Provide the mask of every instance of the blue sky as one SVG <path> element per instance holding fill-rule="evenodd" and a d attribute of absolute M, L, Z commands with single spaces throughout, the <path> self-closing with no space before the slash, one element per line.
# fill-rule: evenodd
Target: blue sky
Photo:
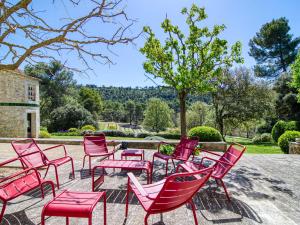
<path fill-rule="evenodd" d="M 164 36 L 159 25 L 163 21 L 167 14 L 174 24 L 184 27 L 185 18 L 179 13 L 183 7 L 189 7 L 193 3 L 205 8 L 209 18 L 204 22 L 204 25 L 211 26 L 215 24 L 225 24 L 227 28 L 222 35 L 231 44 L 237 41 L 241 41 L 243 45 L 243 56 L 245 60 L 244 66 L 250 67 L 254 65 L 255 61 L 248 54 L 248 42 L 260 28 L 265 23 L 270 21 L 274 18 L 284 17 L 288 18 L 292 33 L 295 37 L 300 35 L 300 15 L 299 11 L 300 7 L 300 0 L 201 0 L 197 1 L 181 0 L 126 0 L 126 11 L 130 18 L 137 19 L 137 21 L 132 29 L 133 33 L 140 31 L 144 25 L 150 26 L 159 38 Z M 113 50 L 118 56 L 111 55 L 112 60 L 117 64 L 109 66 L 98 64 L 92 61 L 90 63 L 97 75 L 90 74 L 88 77 L 83 75 L 76 74 L 77 81 L 81 84 L 94 84 L 99 86 L 103 85 L 122 86 L 154 86 L 153 82 L 147 79 L 143 69 L 142 64 L 145 59 L 138 49 L 144 45 L 145 37 L 141 37 L 135 41 L 135 45 L 123 45 L 116 46 Z M 72 57 L 72 61 L 68 61 L 71 66 L 75 66 L 80 65 L 75 58 Z"/>

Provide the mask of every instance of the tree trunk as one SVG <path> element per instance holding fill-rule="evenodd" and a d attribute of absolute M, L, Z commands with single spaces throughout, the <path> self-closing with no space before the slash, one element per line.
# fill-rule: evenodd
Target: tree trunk
<path fill-rule="evenodd" d="M 180 120 L 181 132 L 181 136 L 185 136 L 187 135 L 186 118 L 186 101 L 187 93 L 183 91 L 178 94 L 179 95 L 180 107 Z"/>

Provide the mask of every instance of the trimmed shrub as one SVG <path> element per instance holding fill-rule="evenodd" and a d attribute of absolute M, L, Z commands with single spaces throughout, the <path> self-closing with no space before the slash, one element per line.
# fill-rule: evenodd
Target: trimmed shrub
<path fill-rule="evenodd" d="M 79 133 L 77 132 L 54 132 L 50 134 L 53 136 L 82 136 L 80 132 Z"/>
<path fill-rule="evenodd" d="M 205 126 L 199 126 L 191 129 L 190 130 L 188 133 L 188 136 L 191 137 L 196 137 L 198 138 L 200 142 L 213 142 L 222 141 L 222 137 L 220 133 L 217 129 L 211 127 Z"/>
<path fill-rule="evenodd" d="M 295 121 L 286 122 L 281 120 L 274 125 L 271 132 L 273 140 L 277 143 L 280 136 L 286 131 L 300 131 L 300 123 Z"/>
<path fill-rule="evenodd" d="M 81 130 L 82 131 L 94 131 L 92 132 L 96 131 L 96 129 L 93 125 L 86 125 L 82 127 Z"/>
<path fill-rule="evenodd" d="M 46 130 L 41 130 L 39 134 L 39 138 L 50 138 L 51 137 L 51 133 L 50 135 Z"/>
<path fill-rule="evenodd" d="M 278 140 L 278 144 L 281 149 L 284 153 L 288 153 L 289 151 L 289 142 L 295 141 L 295 138 L 300 138 L 300 132 L 298 131 L 286 131 L 285 133 L 280 136 Z"/>
<path fill-rule="evenodd" d="M 102 131 L 98 131 L 93 133 L 96 135 L 98 134 L 96 133 L 103 133 L 106 135 L 104 136 L 119 137 L 134 137 L 134 133 L 129 131 L 127 132 L 122 131 L 118 130 L 104 130 Z"/>

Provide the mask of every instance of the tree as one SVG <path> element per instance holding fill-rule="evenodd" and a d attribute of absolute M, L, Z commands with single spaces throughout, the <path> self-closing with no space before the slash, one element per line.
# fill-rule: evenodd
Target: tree
<path fill-rule="evenodd" d="M 145 112 L 145 117 L 143 122 L 143 126 L 151 131 L 155 131 L 157 133 L 164 130 L 169 127 L 173 126 L 172 117 L 172 111 L 167 104 L 167 103 L 161 100 L 156 98 L 153 98 L 148 101 Z"/>
<path fill-rule="evenodd" d="M 103 105 L 101 97 L 98 91 L 91 88 L 86 87 L 82 87 L 79 92 L 79 103 L 93 115 L 94 115 L 95 119 L 97 119 L 99 114 L 101 111 L 103 107 Z"/>
<path fill-rule="evenodd" d="M 49 114 L 55 109 L 62 106 L 66 103 L 65 98 L 67 96 L 73 96 L 74 90 L 71 89 L 76 85 L 76 81 L 73 78 L 73 73 L 69 70 L 64 67 L 59 61 L 52 61 L 48 64 L 44 63 L 38 63 L 33 66 L 30 65 L 26 66 L 24 71 L 27 75 L 35 77 L 41 79 L 40 86 L 40 94 L 41 98 L 40 102 L 41 116 L 41 120 L 44 121 L 49 118 Z"/>
<path fill-rule="evenodd" d="M 130 124 L 131 126 L 132 124 L 132 122 L 134 118 L 135 110 L 135 102 L 131 100 L 127 101 L 125 104 L 126 116 Z"/>
<path fill-rule="evenodd" d="M 219 38 L 219 34 L 225 29 L 225 25 L 215 25 L 211 31 L 208 27 L 200 27 L 199 24 L 207 18 L 204 8 L 198 8 L 194 3 L 190 9 L 184 8 L 181 13 L 187 17 L 186 22 L 190 32 L 186 35 L 180 30 L 178 26 L 173 25 L 167 17 L 161 25 L 167 37 L 164 44 L 157 38 L 150 27 L 144 27 L 144 31 L 148 36 L 144 46 L 140 51 L 145 55 L 147 59 L 143 66 L 147 74 L 151 74 L 156 78 L 162 78 L 164 83 L 176 89 L 180 104 L 180 113 L 181 135 L 186 135 L 186 99 L 189 93 L 202 93 L 212 90 L 221 74 L 221 70 L 222 66 L 231 66 L 233 62 L 241 62 L 242 60 L 240 56 L 241 48 L 240 42 L 235 43 L 229 52 L 227 41 Z"/>
<path fill-rule="evenodd" d="M 135 125 L 138 125 L 139 123 L 143 118 L 144 107 L 143 104 L 140 103 L 136 103 L 135 106 L 134 117 L 134 121 Z"/>
<path fill-rule="evenodd" d="M 16 1 L 10 0 L 5 0 L 0 2 L 0 70 L 5 69 L 13 70 L 18 68 L 24 61 L 31 64 L 44 59 L 54 59 L 53 54 L 65 55 L 71 51 L 77 55 L 81 62 L 86 65 L 87 69 L 91 69 L 86 59 L 90 58 L 102 63 L 112 63 L 107 53 L 102 51 L 107 47 L 119 44 L 126 44 L 132 42 L 137 36 L 129 35 L 129 29 L 134 21 L 129 19 L 123 9 L 122 0 L 117 1 L 109 0 L 110 1 L 102 0 L 98 1 L 92 0 L 78 0 L 44 1 L 42 10 L 33 0 L 20 0 Z M 50 17 L 46 10 L 54 6 L 57 7 L 64 7 L 68 9 L 68 13 L 61 13 L 57 12 Z M 115 31 L 109 32 L 105 32 L 103 26 L 108 26 Z M 76 13 L 80 9 L 80 14 Z"/>
<path fill-rule="evenodd" d="M 273 93 L 271 89 L 264 83 L 260 83 L 255 81 L 251 76 L 251 72 L 249 69 L 243 68 L 238 68 L 232 71 L 226 70 L 223 71 L 223 79 L 221 83 L 217 88 L 216 92 L 212 93 L 212 97 L 213 105 L 215 111 L 215 115 L 216 123 L 224 139 L 225 132 L 224 125 L 229 124 L 235 125 L 244 123 L 247 121 L 263 118 L 266 114 L 272 110 L 273 102 Z"/>
<path fill-rule="evenodd" d="M 292 66 L 292 74 L 293 78 L 292 87 L 296 88 L 297 90 L 298 88 L 298 101 L 300 104 L 300 50 L 298 54 L 298 55 L 293 65 Z"/>
<path fill-rule="evenodd" d="M 206 104 L 202 102 L 194 102 L 187 111 L 187 128 L 190 129 L 197 126 L 201 126 L 205 124 L 206 120 L 206 117 L 208 109 L 209 106 Z"/>
<path fill-rule="evenodd" d="M 110 101 L 105 101 L 104 106 L 104 108 L 101 114 L 103 120 L 110 122 L 119 122 L 123 120 L 125 115 L 124 105 L 118 102 Z"/>
<path fill-rule="evenodd" d="M 293 35 L 289 33 L 290 29 L 287 18 L 282 17 L 278 19 L 274 19 L 270 22 L 263 25 L 258 33 L 251 39 L 249 43 L 250 49 L 249 55 L 255 58 L 257 64 L 255 67 L 255 74 L 260 77 L 277 77 L 283 72 L 287 72 L 290 64 L 294 61 L 297 54 L 297 48 L 300 43 L 300 37 L 293 39 Z"/>
<path fill-rule="evenodd" d="M 96 121 L 94 119 L 91 113 L 84 108 L 80 105 L 79 104 L 75 105 L 73 105 L 67 104 L 67 105 L 60 107 L 57 108 L 50 113 L 50 123 L 48 127 L 49 132 L 64 131 L 69 129 L 70 128 L 80 128 L 85 125 L 92 125 L 96 127 L 97 127 Z"/>
<path fill-rule="evenodd" d="M 297 100 L 297 95 L 298 91 L 295 87 L 291 86 L 292 78 L 291 74 L 289 73 L 284 73 L 286 74 L 282 74 L 276 82 L 274 86 L 274 90 L 278 93 L 275 104 L 275 109 L 277 116 L 278 119 L 290 121 L 288 120 L 295 120 L 300 121 L 300 104 Z"/>

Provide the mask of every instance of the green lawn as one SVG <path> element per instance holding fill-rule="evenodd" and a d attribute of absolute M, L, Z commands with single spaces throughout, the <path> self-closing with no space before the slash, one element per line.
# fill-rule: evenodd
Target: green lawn
<path fill-rule="evenodd" d="M 236 142 L 246 146 L 247 148 L 247 149 L 246 153 L 265 154 L 283 154 L 282 150 L 275 143 L 271 143 L 255 144 L 252 143 L 251 139 L 240 137 L 238 137 L 226 136 L 226 142 L 229 143 Z"/>

